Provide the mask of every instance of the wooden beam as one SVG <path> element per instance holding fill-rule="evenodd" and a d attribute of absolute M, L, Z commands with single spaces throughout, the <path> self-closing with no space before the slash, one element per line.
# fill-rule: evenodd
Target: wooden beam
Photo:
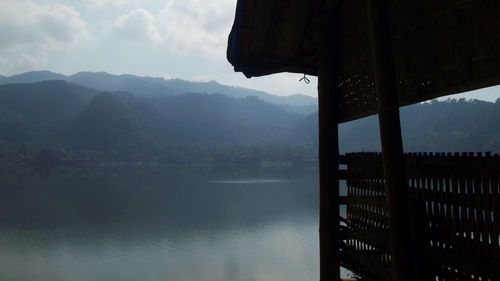
<path fill-rule="evenodd" d="M 415 253 L 408 189 L 405 172 L 401 131 L 398 100 L 391 32 L 388 14 L 388 6 L 389 0 L 368 0 L 368 12 L 370 19 L 371 37 L 373 56 L 376 89 L 378 97 L 378 113 L 382 148 L 386 198 L 387 201 L 391 251 L 394 281 L 403 281 L 418 280 Z"/>
<path fill-rule="evenodd" d="M 333 14 L 333 6 L 327 4 L 320 12 L 319 52 L 318 77 L 319 151 L 320 185 L 320 205 L 319 232 L 320 254 L 320 281 L 340 281 L 340 262 L 339 249 L 340 235 L 339 188 L 339 157 L 338 134 L 338 122 L 339 96 L 337 84 L 337 75 L 335 59 L 337 53 L 335 49 Z"/>

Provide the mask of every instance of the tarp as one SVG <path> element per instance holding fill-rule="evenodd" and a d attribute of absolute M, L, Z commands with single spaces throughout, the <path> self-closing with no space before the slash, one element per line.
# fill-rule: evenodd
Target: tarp
<path fill-rule="evenodd" d="M 500 0 L 441 0 L 423 1 L 409 0 L 401 1 L 391 0 L 390 5 L 390 16 L 393 51 L 400 106 L 407 105 L 447 95 L 500 84 Z M 243 72 L 247 77 L 266 75 L 279 72 L 295 72 L 316 75 L 318 59 L 317 48 L 317 14 L 322 1 L 308 0 L 238 0 L 235 20 L 228 42 L 228 59 L 237 71 Z M 367 8 L 367 0 L 340 0 L 334 19 L 337 35 L 335 39 L 339 60 L 338 71 L 341 76 L 337 78 L 341 95 L 340 115 L 343 122 L 377 113 L 377 101 L 374 80 Z"/>
<path fill-rule="evenodd" d="M 295 72 L 316 75 L 317 54 L 316 49 L 317 34 L 315 25 L 316 13 L 320 1 L 296 0 L 283 1 L 261 0 L 240 0 L 237 4 L 235 20 L 229 39 L 227 54 L 228 59 L 234 66 L 236 71 L 241 71 L 248 77 L 265 75 L 280 72 Z"/>

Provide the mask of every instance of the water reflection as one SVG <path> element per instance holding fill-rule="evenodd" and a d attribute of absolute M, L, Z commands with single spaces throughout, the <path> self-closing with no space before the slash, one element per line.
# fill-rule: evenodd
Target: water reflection
<path fill-rule="evenodd" d="M 317 170 L 309 168 L 294 168 L 204 167 L 190 168 L 168 167 L 131 167 L 127 168 L 62 168 L 50 175 L 39 175 L 29 170 L 2 171 L 0 175 L 0 280 L 312 280 L 317 279 Z"/>

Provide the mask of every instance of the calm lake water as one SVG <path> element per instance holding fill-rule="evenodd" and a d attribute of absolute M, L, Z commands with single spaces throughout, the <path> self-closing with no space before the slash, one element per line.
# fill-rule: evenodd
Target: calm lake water
<path fill-rule="evenodd" d="M 121 281 L 186 280 L 243 281 L 318 280 L 318 172 L 315 168 L 206 167 L 188 168 L 184 167 L 108 167 L 104 168 L 60 168 L 54 171 L 40 172 L 28 169 L 0 169 L 0 280 L 75 281 L 117 280 Z"/>

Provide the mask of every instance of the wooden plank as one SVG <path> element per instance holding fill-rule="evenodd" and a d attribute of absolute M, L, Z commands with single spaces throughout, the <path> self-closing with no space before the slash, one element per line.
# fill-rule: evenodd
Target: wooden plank
<path fill-rule="evenodd" d="M 499 174 L 497 174 L 492 176 L 491 182 L 492 192 L 492 198 L 491 202 L 492 206 L 493 227 L 492 238 L 492 242 L 494 251 L 493 258 L 498 262 L 500 262 L 500 178 Z"/>
<path fill-rule="evenodd" d="M 406 163 L 410 163 L 408 167 L 412 170 L 407 173 L 413 200 L 428 200 L 427 218 L 430 222 L 431 238 L 433 246 L 429 253 L 437 252 L 439 257 L 450 257 L 430 266 L 433 276 L 439 276 L 439 280 L 450 278 L 468 279 L 472 275 L 483 280 L 491 280 L 500 267 L 499 254 L 499 248 L 498 197 L 500 193 L 499 179 L 500 173 L 488 168 L 480 168 L 472 172 L 464 172 L 462 163 L 482 163 L 483 167 L 496 165 L 500 160 L 497 156 L 485 155 L 457 154 L 451 155 L 427 153 L 406 156 Z M 380 178 L 377 165 L 364 169 L 360 166 L 364 156 L 373 158 L 374 155 L 364 154 L 357 157 L 357 170 L 363 180 L 353 181 L 354 185 L 350 190 L 347 200 L 352 206 L 348 205 L 348 216 L 352 217 L 355 227 L 351 230 L 359 232 L 354 235 L 358 249 L 370 249 L 371 245 L 381 245 L 380 237 L 376 239 L 369 237 L 370 232 L 384 231 L 387 217 L 381 203 L 383 194 L 380 190 Z M 443 163 L 447 161 L 454 161 L 456 169 L 436 167 L 435 162 Z M 461 259 L 455 257 L 468 257 L 465 262 Z"/>
<path fill-rule="evenodd" d="M 319 127 L 319 158 L 320 180 L 319 230 L 320 266 L 320 281 L 330 281 L 340 279 L 340 238 L 339 181 L 339 165 L 340 159 L 339 154 L 338 129 L 339 117 L 338 113 L 339 103 L 339 94 L 337 84 L 338 73 L 336 36 L 334 19 L 335 19 L 334 9 L 327 9 L 326 5 L 319 13 L 319 53 L 318 76 L 318 105 Z M 331 1 L 324 1 L 327 5 Z"/>
<path fill-rule="evenodd" d="M 492 210 L 495 202 L 494 197 L 486 193 L 484 182 L 496 176 L 500 173 L 494 173 L 489 169 L 480 169 L 479 179 L 476 179 L 478 173 L 463 173 L 461 165 L 457 164 L 458 169 L 448 169 L 432 166 L 433 160 L 438 158 L 438 162 L 445 162 L 445 157 L 456 162 L 478 162 L 478 159 L 484 162 L 484 157 L 466 155 L 462 156 L 438 154 L 426 154 L 427 160 L 423 162 L 429 164 L 417 167 L 415 160 L 410 167 L 416 171 L 408 171 L 413 192 L 417 192 L 417 187 L 424 187 L 425 178 L 429 179 L 427 189 L 423 189 L 422 196 L 432 198 L 435 202 L 434 207 L 437 217 L 431 221 L 435 234 L 436 250 L 444 252 L 448 255 L 461 256 L 468 255 L 480 257 L 489 256 L 494 256 L 496 247 L 492 248 L 493 243 L 485 243 L 485 236 L 493 237 L 492 233 L 495 229 L 494 215 L 490 226 L 487 222 L 486 210 Z M 379 196 L 376 201 L 377 195 L 376 180 L 370 181 L 365 180 L 358 182 L 363 185 L 357 192 L 362 195 L 355 199 L 368 206 L 362 209 L 379 214 L 377 207 L 381 206 Z M 461 264 L 450 261 L 447 266 L 434 268 L 440 277 L 450 277 L 454 271 L 450 271 L 449 267 L 458 269 L 462 268 L 458 274 L 466 274 Z M 377 227 L 381 226 L 380 222 L 384 216 L 376 217 L 370 214 L 366 216 L 369 221 L 363 221 L 364 216 L 360 216 L 360 227 L 366 229 L 374 223 Z M 363 178 L 378 178 L 373 169 L 366 169 L 362 172 L 367 174 Z M 483 241 L 473 241 L 471 233 L 475 234 L 480 233 Z M 471 270 L 475 266 L 467 265 L 468 274 L 475 273 L 479 277 L 477 269 Z M 369 243 L 361 241 L 359 245 L 360 249 L 365 249 Z M 464 218 L 468 224 L 461 223 L 461 212 L 465 213 Z M 432 214 L 434 204 L 430 203 L 428 213 Z M 468 182 L 470 186 L 470 193 L 465 193 L 467 184 Z M 471 216 L 471 210 L 477 209 L 476 216 Z M 415 154 L 410 157 L 424 157 L 424 155 Z M 467 208 L 469 208 L 469 218 L 467 219 Z M 475 200 L 468 200 L 471 195 Z M 483 189 L 475 188 L 482 185 Z M 493 258 L 493 263 L 498 259 Z M 358 161 L 363 160 L 358 157 Z M 418 180 L 415 175 L 419 175 Z M 460 186 L 460 181 L 464 182 Z M 374 197 L 372 201 L 369 197 Z M 491 187 L 491 191 L 495 190 Z"/>

